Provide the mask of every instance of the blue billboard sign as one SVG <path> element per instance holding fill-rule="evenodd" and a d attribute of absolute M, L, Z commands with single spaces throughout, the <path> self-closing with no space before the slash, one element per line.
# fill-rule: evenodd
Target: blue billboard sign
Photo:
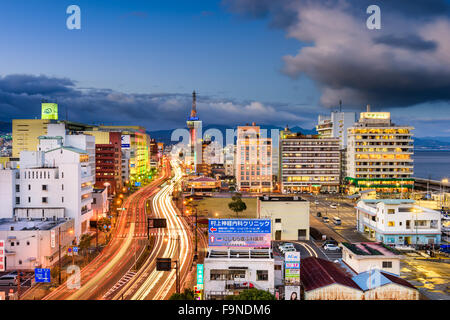
<path fill-rule="evenodd" d="M 197 264 L 197 286 L 203 286 L 204 280 L 204 271 L 203 264 Z"/>
<path fill-rule="evenodd" d="M 208 227 L 209 237 L 209 246 L 244 247 L 270 247 L 271 237 L 271 219 L 209 219 Z"/>
<path fill-rule="evenodd" d="M 135 182 L 135 186 L 140 187 L 141 186 L 141 182 Z"/>
<path fill-rule="evenodd" d="M 47 283 L 51 282 L 50 269 L 48 268 L 35 268 L 35 282 L 38 283 Z"/>

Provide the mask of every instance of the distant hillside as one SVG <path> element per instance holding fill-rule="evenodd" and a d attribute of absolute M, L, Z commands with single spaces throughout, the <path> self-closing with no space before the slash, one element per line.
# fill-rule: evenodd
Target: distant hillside
<path fill-rule="evenodd" d="M 415 150 L 450 150 L 450 137 L 427 137 L 423 138 L 414 138 L 414 144 Z"/>
<path fill-rule="evenodd" d="M 162 142 L 167 145 L 174 144 L 171 140 L 171 136 L 174 129 L 164 130 L 153 131 L 147 132 L 150 136 L 160 142 Z M 226 129 L 236 129 L 237 126 L 233 127 L 222 125 L 208 125 L 204 127 L 203 126 L 202 131 L 204 132 L 210 129 L 215 129 L 219 130 L 222 134 L 225 141 L 226 137 Z M 304 129 L 297 126 L 289 129 L 293 132 L 300 132 L 304 134 L 317 134 L 316 129 Z M 274 129 L 283 130 L 284 128 L 276 126 L 270 126 L 260 125 L 261 129 L 266 129 L 268 137 L 270 137 L 271 131 Z"/>
<path fill-rule="evenodd" d="M 13 123 L 9 122 L 0 121 L 0 133 L 11 133 L 12 131 L 12 124 Z"/>

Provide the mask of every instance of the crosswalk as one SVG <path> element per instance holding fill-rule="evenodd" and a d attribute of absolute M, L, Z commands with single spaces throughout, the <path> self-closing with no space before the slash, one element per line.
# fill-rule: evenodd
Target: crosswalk
<path fill-rule="evenodd" d="M 131 280 L 136 273 L 137 272 L 129 271 L 110 289 L 103 297 L 103 299 L 105 299 L 121 288 L 127 283 Z"/>

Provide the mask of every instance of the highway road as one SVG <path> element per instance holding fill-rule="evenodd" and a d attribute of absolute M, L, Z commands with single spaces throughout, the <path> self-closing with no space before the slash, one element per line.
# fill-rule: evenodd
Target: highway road
<path fill-rule="evenodd" d="M 91 263 L 81 270 L 80 278 L 81 286 L 79 289 L 69 289 L 66 282 L 54 291 L 45 297 L 44 300 L 86 300 L 101 299 L 105 293 L 113 287 L 130 269 L 134 264 L 136 259 L 142 251 L 146 243 L 147 234 L 145 205 L 148 198 L 157 193 L 159 186 L 165 182 L 170 176 L 170 167 L 167 163 L 163 169 L 160 176 L 149 185 L 144 187 L 127 198 L 123 205 L 127 209 L 121 212 L 118 218 L 116 226 L 112 232 L 111 240 L 99 256 L 94 259 Z"/>
<path fill-rule="evenodd" d="M 176 272 L 174 268 L 170 271 L 156 271 L 156 258 L 161 257 L 170 258 L 174 261 L 180 261 L 180 287 L 183 288 L 183 283 L 192 267 L 193 253 L 192 236 L 192 232 L 184 219 L 179 216 L 172 201 L 171 196 L 175 184 L 182 179 L 182 173 L 178 163 L 173 160 L 171 163 L 175 174 L 169 184 L 161 189 L 152 199 L 152 210 L 155 217 L 165 218 L 167 222 L 167 229 L 162 229 L 151 234 L 155 237 L 155 244 L 150 255 L 141 268 L 111 299 L 140 300 L 163 300 L 169 298 L 171 294 L 175 291 L 176 283 Z"/>

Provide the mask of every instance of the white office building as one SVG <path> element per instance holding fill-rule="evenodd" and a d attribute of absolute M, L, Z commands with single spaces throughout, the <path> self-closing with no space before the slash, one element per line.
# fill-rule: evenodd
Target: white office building
<path fill-rule="evenodd" d="M 64 128 L 64 124 L 48 124 L 48 135 L 39 137 L 38 151 L 22 151 L 20 157 L 20 168 L 0 170 L 0 199 L 3 204 L 3 209 L 0 213 L 0 218 L 55 219 L 55 213 L 48 209 L 60 208 L 64 211 L 56 216 L 74 220 L 74 235 L 78 241 L 81 235 L 89 231 L 89 221 L 92 216 L 92 194 L 95 177 L 94 165 L 95 161 L 95 137 L 86 135 L 67 135 Z"/>
<path fill-rule="evenodd" d="M 235 249 L 226 248 L 218 250 L 208 249 L 207 255 L 204 261 L 204 297 L 208 300 L 219 300 L 223 299 L 228 295 L 233 295 L 238 294 L 243 290 L 250 288 L 254 288 L 267 291 L 274 294 L 275 290 L 274 260 L 271 249 Z"/>
<path fill-rule="evenodd" d="M 365 199 L 357 202 L 356 208 L 357 230 L 366 235 L 369 239 L 379 241 L 389 245 L 405 246 L 423 245 L 440 244 L 441 240 L 441 212 L 433 210 L 416 205 L 414 200 L 408 199 Z"/>

